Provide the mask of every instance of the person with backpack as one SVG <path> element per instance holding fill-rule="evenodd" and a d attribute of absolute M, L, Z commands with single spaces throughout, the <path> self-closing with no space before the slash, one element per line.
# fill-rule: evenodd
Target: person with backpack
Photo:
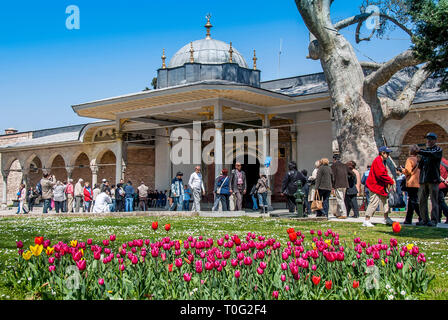
<path fill-rule="evenodd" d="M 409 156 L 406 161 L 405 167 L 400 170 L 406 177 L 405 181 L 401 189 L 405 189 L 408 195 L 407 213 L 405 220 L 402 224 L 412 224 L 412 220 L 414 212 L 415 212 L 420 221 L 420 214 L 418 194 L 419 186 L 420 186 L 419 181 L 420 170 L 418 167 L 418 159 L 417 157 L 419 149 L 418 145 L 412 145 L 409 151 Z"/>
<path fill-rule="evenodd" d="M 124 199 L 125 195 L 124 186 L 124 180 L 121 179 L 119 183 L 117 184 L 115 192 L 116 206 L 116 212 L 124 212 L 125 208 Z"/>
<path fill-rule="evenodd" d="M 29 212 L 32 212 L 34 205 L 35 201 L 39 195 L 37 189 L 34 189 L 30 187 L 28 191 L 27 197 L 28 207 Z"/>
<path fill-rule="evenodd" d="M 379 154 L 372 163 L 368 177 L 366 181 L 366 186 L 370 192 L 370 200 L 365 215 L 365 220 L 362 225 L 369 228 L 374 226 L 370 221 L 380 203 L 383 205 L 384 215 L 384 221 L 386 225 L 392 225 L 393 221 L 389 217 L 389 212 L 390 210 L 388 202 L 388 193 L 391 186 L 395 185 L 395 181 L 390 177 L 386 168 L 386 161 L 392 151 L 384 145 L 378 149 Z"/>
<path fill-rule="evenodd" d="M 333 186 L 333 172 L 329 165 L 329 160 L 326 158 L 322 158 L 320 161 L 320 165 L 317 173 L 315 186 L 316 190 L 316 196 L 320 197 L 322 202 L 322 209 L 316 211 L 316 217 L 328 217 L 329 211 L 329 200 Z"/>
<path fill-rule="evenodd" d="M 445 201 L 445 198 L 447 194 L 448 190 L 448 160 L 442 157 L 440 168 L 440 177 L 441 181 L 439 185 L 439 204 L 440 212 L 444 214 L 446 218 L 446 220 L 445 224 L 448 224 L 448 206 Z M 442 214 L 440 214 L 439 217 L 439 223 L 441 223 L 441 218 Z"/>
<path fill-rule="evenodd" d="M 257 183 L 255 187 L 257 195 L 258 195 L 259 202 L 260 208 L 260 213 L 268 213 L 268 207 L 267 196 L 269 188 L 267 177 L 266 175 L 261 173 Z"/>
<path fill-rule="evenodd" d="M 215 179 L 214 190 L 215 198 L 214 205 L 211 211 L 218 211 L 219 203 L 221 203 L 222 211 L 228 211 L 229 209 L 230 186 L 230 180 L 228 176 L 228 171 L 225 167 L 219 176 Z"/>
<path fill-rule="evenodd" d="M 258 209 L 257 195 L 256 184 L 254 184 L 251 189 L 250 193 L 249 193 L 252 199 L 253 205 L 252 210 L 254 211 L 258 211 L 259 207 Z"/>
<path fill-rule="evenodd" d="M 353 210 L 353 218 L 358 218 L 359 216 L 359 210 L 357 196 L 358 198 L 358 183 L 356 174 L 354 172 L 354 166 L 352 161 L 349 161 L 346 165 L 352 173 L 348 175 L 348 184 L 349 186 L 346 191 L 345 196 L 345 202 L 347 214 L 348 217 L 350 215 L 350 211 Z"/>
<path fill-rule="evenodd" d="M 297 181 L 301 181 L 303 187 L 306 183 L 306 179 L 301 172 L 297 170 L 297 166 L 295 162 L 291 161 L 288 165 L 288 172 L 286 173 L 282 182 L 282 194 L 286 196 L 287 200 L 287 206 L 290 213 L 294 213 L 296 210 L 296 204 L 294 195 L 297 191 L 298 186 L 297 185 Z"/>

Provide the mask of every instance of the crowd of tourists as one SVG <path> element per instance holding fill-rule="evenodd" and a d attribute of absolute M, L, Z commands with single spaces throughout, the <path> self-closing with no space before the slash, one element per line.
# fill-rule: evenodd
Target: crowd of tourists
<path fill-rule="evenodd" d="M 442 213 L 447 219 L 445 223 L 448 223 L 448 206 L 445 201 L 448 189 L 448 160 L 442 157 L 442 149 L 437 144 L 437 135 L 429 132 L 426 136 L 426 147 L 415 145 L 410 147 L 409 155 L 404 166 L 396 166 L 390 156 L 391 150 L 384 146 L 379 148 L 377 156 L 362 177 L 362 179 L 354 161 L 350 161 L 344 164 L 340 160 L 338 155 L 334 155 L 332 165 L 326 157 L 315 162 L 315 168 L 309 178 L 305 170 L 298 172 L 294 162 L 289 164 L 289 170 L 284 179 L 282 189 L 287 198 L 287 205 L 291 213 L 295 210 L 295 199 L 294 195 L 297 190 L 297 181 L 301 180 L 305 194 L 304 209 L 305 214 L 316 213 L 316 216 L 328 217 L 330 194 L 334 194 L 336 202 L 336 210 L 333 214 L 339 219 L 346 219 L 353 210 L 353 218 L 359 218 L 358 198 L 361 194 L 363 184 L 366 198 L 364 227 L 373 227 L 371 219 L 376 211 L 383 211 L 385 225 L 390 225 L 394 222 L 389 216 L 390 212 L 399 208 L 406 208 L 406 216 L 403 224 L 412 224 L 413 215 L 416 214 L 418 219 L 417 225 L 424 226 L 436 226 L 441 223 Z M 431 201 L 431 216 L 428 212 L 428 201 L 429 197 Z"/>
<path fill-rule="evenodd" d="M 63 182 L 56 180 L 55 175 L 45 174 L 35 187 L 26 188 L 22 183 L 17 194 L 18 200 L 18 208 L 16 214 L 32 212 L 37 200 L 43 203 L 43 214 L 53 210 L 57 213 L 86 212 L 102 213 L 111 212 L 128 212 L 136 210 L 140 210 L 145 211 L 150 208 L 165 208 L 167 203 L 167 191 L 150 190 L 143 181 L 137 188 L 134 188 L 131 181 L 125 183 L 123 179 L 116 185 L 111 185 L 107 179 L 103 179 L 101 184 L 96 184 L 92 187 L 89 182 L 80 178 L 75 185 L 72 179 Z"/>
<path fill-rule="evenodd" d="M 407 207 L 407 213 L 403 224 L 411 224 L 415 212 L 419 221 L 416 225 L 435 226 L 441 222 L 442 212 L 448 218 L 448 207 L 444 200 L 448 190 L 448 161 L 442 157 L 442 150 L 437 144 L 437 134 L 428 133 L 426 147 L 422 148 L 417 145 L 412 145 L 404 167 L 396 165 L 390 157 L 391 150 L 384 146 L 379 148 L 377 156 L 361 177 L 355 161 L 341 162 L 339 155 L 335 154 L 331 164 L 328 158 L 323 158 L 315 162 L 315 167 L 309 177 L 307 170 L 298 171 L 296 162 L 291 161 L 282 182 L 282 193 L 286 200 L 286 206 L 291 213 L 296 211 L 296 194 L 300 185 L 303 196 L 303 211 L 306 216 L 314 213 L 318 217 L 328 217 L 330 208 L 329 200 L 332 193 L 336 201 L 336 210 L 332 213 L 339 219 L 346 219 L 353 212 L 352 217 L 359 218 L 358 197 L 364 192 L 366 202 L 361 205 L 365 210 L 364 226 L 372 228 L 371 218 L 377 210 L 383 210 L 384 222 L 389 225 L 393 223 L 389 215 L 392 209 Z M 57 181 L 54 175 L 45 174 L 36 186 L 28 189 L 22 184 L 17 194 L 19 204 L 17 213 L 27 213 L 33 210 L 36 200 L 43 202 L 43 214 L 53 210 L 57 213 L 62 212 L 115 212 L 146 211 L 152 208 L 182 211 L 201 211 L 201 199 L 206 193 L 200 166 L 196 166 L 187 183 L 183 183 L 183 172 L 178 172 L 172 180 L 169 190 L 151 190 L 142 181 L 138 187 L 134 187 L 131 181 L 126 182 L 122 180 L 116 185 L 110 185 L 106 179 L 92 187 L 89 182 L 79 179 L 75 185 L 71 178 L 66 182 Z M 243 211 L 243 200 L 248 190 L 246 174 L 242 169 L 241 163 L 237 162 L 231 172 L 224 168 L 215 179 L 213 190 L 214 199 L 212 211 Z M 268 213 L 269 207 L 267 197 L 270 190 L 269 181 L 265 174 L 260 173 L 258 181 L 251 187 L 249 194 L 253 202 L 252 210 L 260 210 L 260 213 Z M 431 217 L 428 213 L 428 198 L 431 198 Z"/>

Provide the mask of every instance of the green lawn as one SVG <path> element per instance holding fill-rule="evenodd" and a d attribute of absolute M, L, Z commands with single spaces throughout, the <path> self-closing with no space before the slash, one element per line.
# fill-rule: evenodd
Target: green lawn
<path fill-rule="evenodd" d="M 423 299 L 448 299 L 448 230 L 423 227 L 412 227 L 404 226 L 400 234 L 394 234 L 391 228 L 384 225 L 378 225 L 374 228 L 363 228 L 361 224 L 336 222 L 298 222 L 294 220 L 244 217 L 238 218 L 227 218 L 133 217 L 114 218 L 108 217 L 69 218 L 71 217 L 19 218 L 0 218 L 0 268 L 3 274 L 8 266 L 12 265 L 17 255 L 16 240 L 22 240 L 27 248 L 36 236 L 43 236 L 52 240 L 53 245 L 58 241 L 66 241 L 77 239 L 85 241 L 88 237 L 98 242 L 114 232 L 119 243 L 138 238 L 150 238 L 153 234 L 150 224 L 154 221 L 159 221 L 159 228 L 163 229 L 163 225 L 170 223 L 172 228 L 168 235 L 173 239 L 180 239 L 184 240 L 191 235 L 195 237 L 202 235 L 206 238 L 214 238 L 221 237 L 225 234 L 237 234 L 244 238 L 249 231 L 278 239 L 284 244 L 287 240 L 286 228 L 293 227 L 298 231 L 306 232 L 306 241 L 311 242 L 309 230 L 326 230 L 330 228 L 339 233 L 341 241 L 347 241 L 346 246 L 352 246 L 352 238 L 359 236 L 362 240 L 374 243 L 380 238 L 387 244 L 392 237 L 397 238 L 400 246 L 411 243 L 419 246 L 421 252 L 425 253 L 429 271 L 436 276 L 427 291 L 418 298 Z M 4 274 L 0 278 L 0 299 L 30 299 L 33 293 L 15 292 L 3 284 Z M 165 232 L 161 230 L 158 237 L 163 236 Z"/>

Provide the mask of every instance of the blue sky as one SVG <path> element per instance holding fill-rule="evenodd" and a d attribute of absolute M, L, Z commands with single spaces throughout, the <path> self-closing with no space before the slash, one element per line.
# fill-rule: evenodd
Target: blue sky
<path fill-rule="evenodd" d="M 306 59 L 308 40 L 308 33 L 293 0 L 263 1 L 217 1 L 173 0 L 169 1 L 135 0 L 130 1 L 76 0 L 66 1 L 62 0 L 2 1 L 0 5 L 0 111 L 0 135 L 5 128 L 13 127 L 25 131 L 90 122 L 92 119 L 77 117 L 70 105 L 140 91 L 150 84 L 161 64 L 162 47 L 166 49 L 167 63 L 173 54 L 185 44 L 205 37 L 205 16 L 209 11 L 212 16 L 212 37 L 233 44 L 252 67 L 253 48 L 257 50 L 257 66 L 261 71 L 262 81 L 311 73 L 322 72 L 320 62 Z M 382 62 L 410 46 L 401 30 L 390 33 L 391 40 L 375 40 L 355 45 L 360 59 Z M 336 0 L 332 7 L 332 20 L 338 20 L 359 13 L 360 0 Z M 65 12 L 68 5 L 77 5 L 80 11 L 80 30 L 67 30 L 65 23 L 68 16 Z M 341 32 L 354 44 L 354 26 Z M 278 72 L 278 55 L 280 38 L 283 42 L 280 67 Z"/>

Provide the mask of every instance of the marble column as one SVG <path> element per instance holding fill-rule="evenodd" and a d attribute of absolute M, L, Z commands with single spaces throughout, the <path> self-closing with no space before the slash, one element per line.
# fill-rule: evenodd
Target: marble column
<path fill-rule="evenodd" d="M 6 209 L 7 205 L 7 198 L 8 178 L 9 172 L 4 172 L 3 170 L 2 175 L 3 182 L 2 189 L 2 201 L 1 205 L 2 209 Z"/>
<path fill-rule="evenodd" d="M 75 167 L 68 166 L 66 167 L 67 177 L 67 183 L 68 181 L 68 180 L 72 179 L 72 175 L 74 168 Z"/>
<path fill-rule="evenodd" d="M 214 141 L 214 154 L 215 174 L 216 178 L 220 173 L 223 168 L 223 134 L 222 111 L 222 107 L 218 102 L 214 107 L 215 134 Z"/>
<path fill-rule="evenodd" d="M 98 179 L 98 166 L 94 165 L 90 167 L 92 172 L 92 182 L 91 184 L 93 190 L 94 187 L 96 183 L 97 185 Z"/>
<path fill-rule="evenodd" d="M 291 160 L 297 163 L 298 159 L 297 137 L 297 132 L 296 123 L 294 120 L 292 127 L 291 125 L 291 148 L 292 146 L 291 155 Z"/>
<path fill-rule="evenodd" d="M 266 134 L 264 136 L 264 142 L 263 140 L 264 148 L 264 157 L 263 161 L 265 160 L 267 156 L 271 156 L 270 153 L 270 116 L 266 114 L 263 119 L 262 124 L 264 130 L 266 130 Z M 268 192 L 267 199 L 269 210 L 273 210 L 272 205 L 272 201 L 271 203 L 273 185 L 272 184 L 273 182 L 269 173 L 270 171 L 268 167 L 267 174 L 268 184 L 270 188 Z M 264 163 L 262 163 L 261 166 L 264 166 Z"/>
<path fill-rule="evenodd" d="M 123 177 L 123 135 L 121 132 L 117 134 L 116 145 L 117 143 L 116 152 L 116 178 L 115 181 L 117 185 Z"/>

